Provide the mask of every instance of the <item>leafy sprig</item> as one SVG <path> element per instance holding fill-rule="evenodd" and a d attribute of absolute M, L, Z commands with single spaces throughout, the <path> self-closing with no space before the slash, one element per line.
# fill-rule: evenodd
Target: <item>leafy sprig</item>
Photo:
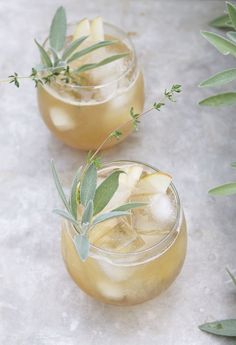
<path fill-rule="evenodd" d="M 50 28 L 48 43 L 49 45 L 47 49 L 44 44 L 40 44 L 37 40 L 34 40 L 38 48 L 40 54 L 41 64 L 40 66 L 32 68 L 32 72 L 27 76 L 19 76 L 16 72 L 5 79 L 0 80 L 0 82 L 5 82 L 12 83 L 19 88 L 21 79 L 30 79 L 34 82 L 36 87 L 40 84 L 46 84 L 50 83 L 58 77 L 65 83 L 71 83 L 80 84 L 81 79 L 80 77 L 81 73 L 109 64 L 119 59 L 121 59 L 129 55 L 129 53 L 115 54 L 99 61 L 94 63 L 81 64 L 79 67 L 73 68 L 71 66 L 71 62 L 78 60 L 82 57 L 89 54 L 94 51 L 104 47 L 113 45 L 117 43 L 117 40 L 105 40 L 92 44 L 84 49 L 79 49 L 81 44 L 88 39 L 88 36 L 83 36 L 67 44 L 66 45 L 67 26 L 67 22 L 65 9 L 61 6 L 57 10 L 53 18 Z"/>
<path fill-rule="evenodd" d="M 229 2 L 226 2 L 227 13 L 211 22 L 210 25 L 216 28 L 230 29 L 231 31 L 227 32 L 225 37 L 221 35 L 217 34 L 213 32 L 203 31 L 202 36 L 210 42 L 218 51 L 224 55 L 231 55 L 236 58 L 236 6 Z M 232 68 L 217 73 L 206 80 L 200 83 L 199 87 L 216 87 L 227 84 L 235 80 L 236 80 L 236 68 Z M 217 106 L 236 105 L 236 94 L 235 90 L 230 92 L 222 92 L 206 98 L 200 101 L 199 104 L 203 106 Z"/>
<path fill-rule="evenodd" d="M 125 172 L 119 169 L 112 171 L 98 187 L 97 184 L 97 171 L 101 166 L 101 160 L 98 154 L 106 142 L 112 138 L 120 139 L 123 134 L 121 129 L 129 123 L 133 123 L 134 129 L 136 129 L 141 117 L 151 112 L 155 108 L 156 101 L 153 106 L 149 109 L 140 114 L 136 114 L 133 107 L 130 111 L 131 118 L 125 123 L 111 132 L 94 153 L 89 152 L 85 165 L 79 168 L 73 180 L 69 197 L 67 198 L 61 184 L 53 160 L 52 163 L 52 171 L 55 184 L 59 195 L 66 210 L 53 210 L 56 214 L 64 218 L 72 224 L 76 233 L 74 240 L 75 246 L 82 260 L 86 260 L 89 254 L 89 233 L 94 227 L 98 223 L 114 218 L 129 215 L 131 210 L 138 207 L 144 207 L 147 203 L 137 202 L 132 202 L 124 204 L 108 212 L 103 212 L 111 199 L 118 189 L 119 183 L 119 176 Z M 169 91 L 173 93 L 182 91 L 179 84 L 177 88 L 173 85 Z M 165 91 L 163 99 L 170 99 L 169 94 Z M 81 214 L 78 215 L 78 206 L 80 206 Z"/>

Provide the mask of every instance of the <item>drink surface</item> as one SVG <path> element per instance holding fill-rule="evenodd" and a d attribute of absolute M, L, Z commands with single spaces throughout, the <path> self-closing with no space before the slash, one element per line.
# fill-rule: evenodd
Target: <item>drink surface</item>
<path fill-rule="evenodd" d="M 165 193 L 156 192 L 156 185 L 152 194 L 149 187 L 145 189 L 142 180 L 157 173 L 150 168 L 139 164 L 127 164 L 121 163 L 117 166 L 109 167 L 100 171 L 99 178 L 101 183 L 110 170 L 118 167 L 126 172 L 126 174 L 120 174 L 120 182 L 118 190 L 107 206 L 107 210 L 119 206 L 126 201 L 143 201 L 148 203 L 145 207 L 134 209 L 131 216 L 117 218 L 98 224 L 90 233 L 91 252 L 89 258 L 85 262 L 81 261 L 73 243 L 74 228 L 66 221 L 62 224 L 62 253 L 68 270 L 74 281 L 87 293 L 97 299 L 107 303 L 119 305 L 129 305 L 141 303 L 156 296 L 166 289 L 173 281 L 180 271 L 185 258 L 187 237 L 185 220 L 179 204 L 175 189 L 171 185 Z"/>
<path fill-rule="evenodd" d="M 127 122 L 130 118 L 130 108 L 134 107 L 135 112 L 142 113 L 144 102 L 144 86 L 142 73 L 140 72 L 136 62 L 134 52 L 125 43 L 118 39 L 116 44 L 108 47 L 104 47 L 89 54 L 86 63 L 97 62 L 111 55 L 129 52 L 128 56 L 113 62 L 109 64 L 81 74 L 80 79 L 81 86 L 73 84 L 67 84 L 59 79 L 49 85 L 38 86 L 38 102 L 40 111 L 44 121 L 50 130 L 60 139 L 70 146 L 86 150 L 96 149 L 107 136 L 116 128 Z M 123 131 L 122 141 L 132 130 L 132 125 L 127 125 Z M 104 148 L 111 146 L 117 143 L 117 139 L 111 139 Z M 113 39 L 116 37 L 106 36 L 106 39 Z"/>

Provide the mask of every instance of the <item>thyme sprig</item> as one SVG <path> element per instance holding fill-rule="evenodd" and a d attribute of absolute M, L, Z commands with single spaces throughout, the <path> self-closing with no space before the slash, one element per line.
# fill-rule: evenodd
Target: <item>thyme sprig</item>
<path fill-rule="evenodd" d="M 130 119 L 125 123 L 113 130 L 101 144 L 94 153 L 89 151 L 85 165 L 80 167 L 74 177 L 68 199 L 64 192 L 60 181 L 53 160 L 52 163 L 52 171 L 55 184 L 59 195 L 66 210 L 55 209 L 54 212 L 68 221 L 73 225 L 75 232 L 74 243 L 79 255 L 82 260 L 86 260 L 89 254 L 89 234 L 97 224 L 109 219 L 129 215 L 131 210 L 138 207 L 145 207 L 146 203 L 134 202 L 124 204 L 108 212 L 102 212 L 118 189 L 119 183 L 119 177 L 124 171 L 116 169 L 97 187 L 97 171 L 101 166 L 101 159 L 98 155 L 100 151 L 107 142 L 113 138 L 119 139 L 123 136 L 122 128 L 129 124 L 133 124 L 133 129 L 137 130 L 141 117 L 148 114 L 154 109 L 159 110 L 165 104 L 164 100 L 168 100 L 173 101 L 174 93 L 181 92 L 181 85 L 173 85 L 170 90 L 165 90 L 163 99 L 159 102 L 155 102 L 150 108 L 140 114 L 135 113 L 133 106 L 130 110 Z M 77 214 L 78 205 L 82 211 L 80 215 Z"/>

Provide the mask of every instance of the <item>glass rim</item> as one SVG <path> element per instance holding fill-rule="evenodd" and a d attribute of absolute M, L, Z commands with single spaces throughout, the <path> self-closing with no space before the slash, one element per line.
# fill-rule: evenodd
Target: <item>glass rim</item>
<path fill-rule="evenodd" d="M 125 253 L 121 253 L 113 251 L 108 249 L 104 249 L 96 246 L 90 243 L 90 248 L 96 252 L 92 253 L 95 254 L 106 256 L 121 258 L 133 257 L 153 251 L 154 249 L 161 248 L 163 244 L 167 241 L 168 245 L 165 249 L 166 250 L 170 244 L 171 244 L 175 241 L 176 237 L 171 241 L 169 243 L 168 240 L 171 240 L 173 233 L 178 229 L 181 224 L 180 223 L 182 219 L 182 208 L 178 192 L 173 182 L 171 182 L 170 186 L 175 198 L 177 211 L 175 222 L 172 227 L 170 231 L 160 241 L 145 249 L 133 252 Z M 104 168 L 115 164 L 122 163 L 126 163 L 137 164 L 145 166 L 152 169 L 157 172 L 161 171 L 153 166 L 149 164 L 138 161 L 128 160 L 119 160 L 115 161 L 103 163 Z M 158 253 L 160 256 L 163 253 Z M 101 168 L 97 171 L 102 170 Z"/>
<path fill-rule="evenodd" d="M 72 89 L 78 89 L 78 90 L 82 89 L 86 90 L 96 89 L 100 89 L 104 87 L 107 87 L 112 84 L 119 81 L 121 79 L 127 74 L 129 73 L 129 72 L 137 62 L 136 50 L 132 41 L 126 32 L 117 26 L 108 22 L 105 21 L 104 23 L 103 21 L 104 27 L 109 27 L 115 30 L 126 39 L 127 39 L 129 45 L 128 48 L 130 48 L 132 54 L 132 58 L 129 63 L 127 67 L 116 79 L 103 83 L 95 85 L 76 85 L 72 83 L 61 82 L 55 81 L 55 83 L 61 86 L 65 86 Z M 77 22 L 67 23 L 67 28 L 74 26 L 79 23 Z M 49 37 L 47 37 L 43 42 L 43 47 L 48 41 Z"/>

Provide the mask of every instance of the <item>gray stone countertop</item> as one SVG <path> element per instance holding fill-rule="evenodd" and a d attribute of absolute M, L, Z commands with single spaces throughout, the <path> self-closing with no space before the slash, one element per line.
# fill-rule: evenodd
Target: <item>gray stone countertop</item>
<path fill-rule="evenodd" d="M 82 293 L 67 274 L 60 253 L 59 219 L 50 212 L 58 203 L 49 167 L 49 159 L 53 156 L 64 181 L 69 181 L 77 166 L 83 161 L 85 154 L 67 147 L 52 136 L 39 117 L 34 88 L 31 82 L 25 81 L 19 89 L 6 84 L 0 85 L 0 252 L 0 345 L 115 345 L 124 344 L 197 345 L 232 344 L 231 340 L 210 336 L 199 331 L 197 326 L 206 321 L 235 317 L 235 290 L 225 271 L 226 266 L 235 271 L 235 250 L 236 246 L 235 225 L 236 197 L 216 198 L 208 196 L 207 192 L 211 187 L 235 179 L 235 173 L 230 167 L 230 163 L 236 160 L 236 132 L 235 107 L 217 109 L 201 108 L 196 103 L 212 91 L 197 88 L 198 83 L 210 75 L 233 65 L 233 58 L 222 56 L 200 36 L 199 29 L 207 29 L 209 20 L 222 13 L 224 8 L 224 1 L 204 0 L 199 1 L 109 0 L 86 1 L 78 0 L 64 0 L 63 4 L 66 8 L 71 22 L 85 16 L 91 17 L 102 15 L 106 20 L 135 33 L 133 39 L 143 66 L 146 84 L 146 106 L 156 100 L 161 91 L 173 83 L 183 84 L 183 92 L 177 103 L 143 120 L 139 133 L 133 135 L 123 143 L 104 153 L 104 160 L 125 159 L 135 159 L 149 163 L 172 174 L 185 209 L 189 234 L 188 254 L 181 274 L 172 286 L 158 298 L 138 306 L 122 308 L 101 304 Z M 1 78 L 14 72 L 27 73 L 38 56 L 32 38 L 49 25 L 52 15 L 62 1 L 10 0 L 6 1 L 0 0 L 0 33 L 1 43 L 0 66 Z"/>

